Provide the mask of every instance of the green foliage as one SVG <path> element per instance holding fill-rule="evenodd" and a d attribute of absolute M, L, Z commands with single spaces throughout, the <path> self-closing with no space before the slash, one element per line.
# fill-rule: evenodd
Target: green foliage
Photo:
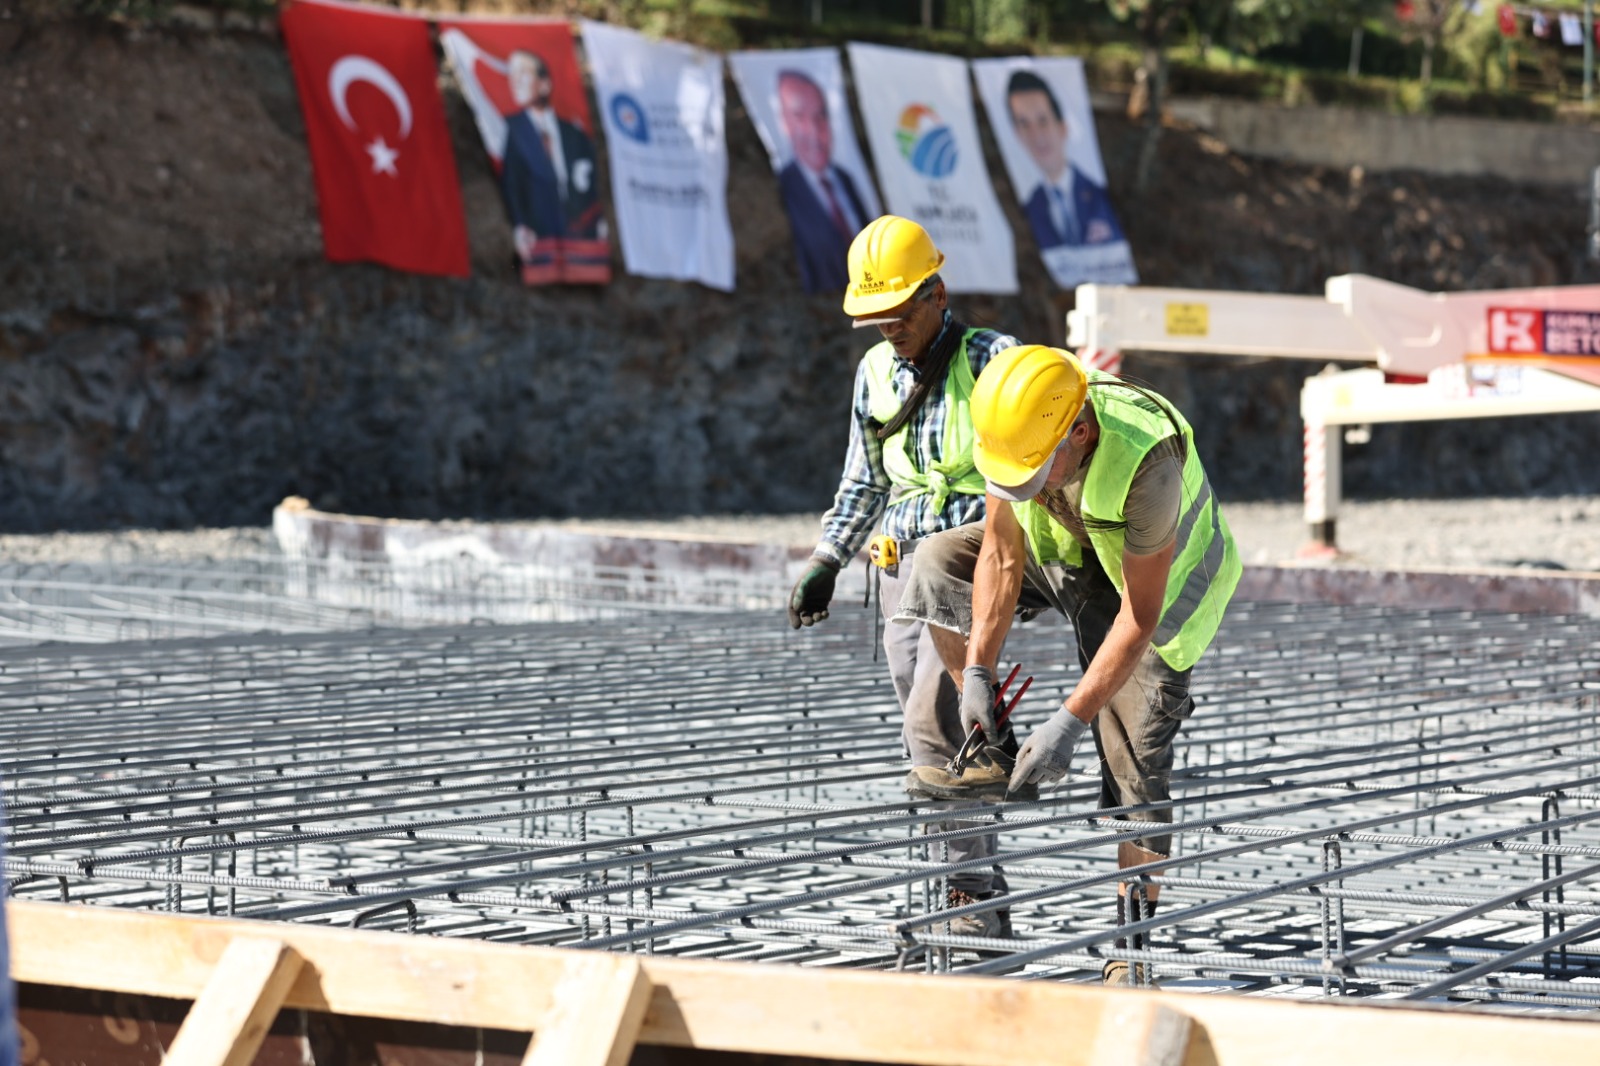
<path fill-rule="evenodd" d="M 1227 9 L 1228 38 L 1233 48 L 1254 55 L 1275 44 L 1298 37 L 1310 20 L 1310 5 L 1290 0 L 1239 0 L 1235 3 L 1217 3 L 1213 0 L 1213 5 Z"/>
<path fill-rule="evenodd" d="M 561 13 L 606 19 L 720 50 L 795 47 L 865 40 L 967 56 L 1067 51 L 1084 57 L 1092 85 L 1127 92 L 1156 52 L 1166 57 L 1167 92 L 1189 96 L 1220 95 L 1307 105 L 1366 107 L 1405 113 L 1428 111 L 1537 119 L 1550 117 L 1557 94 L 1575 96 L 1580 81 L 1573 53 L 1526 37 L 1510 43 L 1497 32 L 1496 0 L 1485 0 L 1470 18 L 1461 0 L 1415 0 L 1422 23 L 1398 24 L 1391 0 L 1032 0 L 835 0 L 562 0 Z M 84 16 L 121 23 L 270 27 L 277 0 L 23 0 L 32 17 Z M 1427 27 L 1432 26 L 1435 85 L 1419 85 Z M 548 0 L 510 0 L 509 14 L 555 14 Z M 1347 77 L 1353 29 L 1362 28 L 1361 77 Z M 475 11 L 477 0 L 432 0 L 437 7 Z M 1583 0 L 1541 0 L 1541 8 L 1581 10 Z M 421 0 L 384 0 L 414 7 Z"/>
<path fill-rule="evenodd" d="M 40 14 L 50 15 L 52 9 L 91 19 L 135 25 L 191 24 L 208 19 L 215 26 L 227 25 L 240 18 L 259 23 L 274 16 L 278 6 L 276 0 L 180 0 L 115 0 L 66 0 L 66 2 L 33 5 Z"/>
<path fill-rule="evenodd" d="M 1446 52 L 1475 87 L 1500 89 L 1505 84 L 1504 39 L 1499 32 L 1495 10 L 1491 5 L 1484 4 L 1479 14 L 1466 16 L 1443 43 Z"/>

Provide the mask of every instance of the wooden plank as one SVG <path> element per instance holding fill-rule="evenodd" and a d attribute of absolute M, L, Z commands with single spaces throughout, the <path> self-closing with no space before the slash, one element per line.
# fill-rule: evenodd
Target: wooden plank
<path fill-rule="evenodd" d="M 651 985 L 635 957 L 580 954 L 566 960 L 563 977 L 552 992 L 550 1010 L 530 1046 L 522 1066 L 625 1066 L 631 1057 L 650 998 Z"/>
<path fill-rule="evenodd" d="M 231 939 L 179 1030 L 165 1058 L 165 1066 L 249 1066 L 301 967 L 303 957 L 281 940 L 242 935 Z"/>
<path fill-rule="evenodd" d="M 22 981 L 195 999 L 230 940 L 237 935 L 272 935 L 294 947 L 308 962 L 284 1000 L 289 1007 L 363 1016 L 533 1032 L 548 1009 L 550 991 L 559 979 L 569 952 L 459 940 L 143 912 L 82 905 L 8 902 L 13 973 Z"/>
<path fill-rule="evenodd" d="M 1087 1066 L 1109 997 L 1138 997 L 1185 1013 L 1201 1026 L 1186 1066 L 1346 1065 L 1362 1061 L 1463 1066 L 1520 1061 L 1533 1052 L 1546 1061 L 1600 1062 L 1600 1025 L 1580 1018 L 1533 1018 L 1408 1007 L 1135 991 L 1033 981 L 905 975 L 650 958 L 640 962 L 653 990 L 638 1041 L 650 1044 L 929 1066 Z M 195 998 L 230 938 L 271 932 L 304 956 L 308 963 L 290 989 L 284 1006 L 345 1014 L 535 1032 L 573 952 L 481 942 L 162 914 L 68 904 L 8 903 L 13 973 L 22 982 Z"/>
<path fill-rule="evenodd" d="M 1092 1066 L 1183 1066 L 1187 1059 L 1196 1034 L 1196 1025 L 1188 1015 L 1155 1001 L 1149 996 L 1134 993 L 1109 996 L 1091 1056 Z"/>

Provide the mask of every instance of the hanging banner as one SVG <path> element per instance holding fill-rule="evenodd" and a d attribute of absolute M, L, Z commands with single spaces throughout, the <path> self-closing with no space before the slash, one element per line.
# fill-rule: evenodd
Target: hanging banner
<path fill-rule="evenodd" d="M 373 8 L 321 2 L 289 3 L 280 17 L 306 126 L 326 256 L 335 262 L 372 261 L 411 272 L 465 276 L 470 273 L 470 257 L 458 178 L 441 100 L 429 26 L 423 19 Z"/>
<path fill-rule="evenodd" d="M 1065 57 L 1019 58 L 973 60 L 973 72 L 1012 185 L 1025 212 L 1049 274 L 1058 286 L 1068 289 L 1082 283 L 1135 284 L 1138 280 L 1132 253 L 1110 201 L 1081 59 Z"/>
<path fill-rule="evenodd" d="M 722 67 L 720 56 L 676 42 L 654 41 L 635 32 L 585 20 L 582 32 L 606 135 L 613 195 L 624 261 L 630 274 L 699 282 L 729 292 L 735 287 L 733 238 L 726 205 L 727 159 L 725 142 Z"/>
<path fill-rule="evenodd" d="M 441 44 L 474 115 L 482 140 L 498 173 L 513 237 L 517 267 L 525 284 L 604 283 L 610 280 L 609 246 L 599 188 L 593 128 L 571 32 L 566 20 L 446 20 L 439 21 Z"/>
<path fill-rule="evenodd" d="M 842 66 L 836 48 L 733 53 L 728 57 L 739 91 L 778 176 L 781 200 L 791 225 L 803 288 L 810 293 L 843 292 L 847 283 L 846 256 L 850 242 L 863 226 L 883 212 L 854 135 L 845 93 Z"/>
<path fill-rule="evenodd" d="M 1018 290 L 1013 239 L 985 168 L 965 60 L 904 49 L 852 43 L 847 48 L 868 141 L 890 211 L 923 224 L 947 259 L 941 273 L 950 291 L 958 292 L 1013 293 Z"/>

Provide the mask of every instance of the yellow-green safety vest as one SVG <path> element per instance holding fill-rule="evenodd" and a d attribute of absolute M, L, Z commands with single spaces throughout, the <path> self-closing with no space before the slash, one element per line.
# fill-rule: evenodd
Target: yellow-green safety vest
<path fill-rule="evenodd" d="M 1216 635 L 1223 614 L 1243 571 L 1236 545 L 1218 507 L 1193 442 L 1192 428 L 1176 409 L 1123 386 L 1097 386 L 1087 390 L 1101 432 L 1085 478 L 1080 509 L 1093 552 L 1119 592 L 1123 591 L 1124 507 L 1129 486 L 1145 455 L 1159 442 L 1181 431 L 1185 456 L 1182 481 L 1184 505 L 1176 533 L 1176 544 L 1160 620 L 1151 642 L 1164 661 L 1175 670 L 1187 670 L 1197 662 Z M 1029 549 L 1037 563 L 1082 567 L 1081 545 L 1068 529 L 1039 504 L 1029 501 L 1011 505 L 1027 537 Z M 1090 369 L 1089 381 L 1117 380 L 1110 375 Z"/>
<path fill-rule="evenodd" d="M 929 495 L 935 512 L 942 511 L 951 493 L 983 496 L 986 482 L 976 469 L 972 457 L 975 438 L 969 407 L 975 381 L 968 356 L 967 342 L 979 330 L 967 329 L 947 371 L 945 382 L 945 420 L 941 459 L 924 470 L 918 465 L 911 436 L 911 421 L 882 443 L 883 466 L 895 491 L 891 505 L 922 495 Z M 865 354 L 870 414 L 879 423 L 887 424 L 902 407 L 893 379 L 897 359 L 892 345 L 883 340 Z"/>

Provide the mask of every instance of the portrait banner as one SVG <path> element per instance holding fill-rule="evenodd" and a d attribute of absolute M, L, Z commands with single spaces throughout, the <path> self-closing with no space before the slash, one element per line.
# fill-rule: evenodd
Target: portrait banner
<path fill-rule="evenodd" d="M 284 7 L 280 19 L 304 118 L 326 256 L 334 262 L 371 261 L 411 272 L 464 276 L 470 274 L 470 256 L 463 208 L 451 140 L 439 91 L 430 30 L 426 20 L 375 7 L 297 0 Z"/>
<path fill-rule="evenodd" d="M 849 42 L 848 46 L 851 68 L 873 158 L 889 211 L 921 223 L 947 258 L 941 273 L 949 289 L 956 292 L 1013 293 L 1018 291 L 1013 237 L 985 167 L 965 60 L 923 52 Z"/>
<path fill-rule="evenodd" d="M 575 283 L 604 284 L 610 280 L 610 254 L 604 210 L 600 196 L 593 127 L 571 30 L 565 20 L 508 19 L 504 20 L 440 20 L 440 40 L 497 173 L 512 235 L 517 270 L 525 284 Z"/>
<path fill-rule="evenodd" d="M 724 131 L 725 115 L 721 57 L 678 42 L 655 41 L 635 32 L 587 20 L 581 29 L 606 137 L 619 236 L 628 272 L 641 276 L 696 281 L 726 292 L 734 288 L 734 247 L 726 200 L 728 166 Z"/>
<path fill-rule="evenodd" d="M 1107 193 L 1107 183 L 1081 60 L 1073 57 L 1015 58 L 973 60 L 973 72 L 1009 176 L 1052 279 L 1063 289 L 1083 283 L 1136 284 L 1138 277 L 1130 247 Z"/>
<path fill-rule="evenodd" d="M 843 292 L 847 283 L 846 254 L 855 234 L 883 211 L 854 134 L 839 54 L 834 48 L 731 53 L 728 58 L 737 86 L 778 177 L 781 200 L 791 225 L 803 288 L 810 293 Z"/>

